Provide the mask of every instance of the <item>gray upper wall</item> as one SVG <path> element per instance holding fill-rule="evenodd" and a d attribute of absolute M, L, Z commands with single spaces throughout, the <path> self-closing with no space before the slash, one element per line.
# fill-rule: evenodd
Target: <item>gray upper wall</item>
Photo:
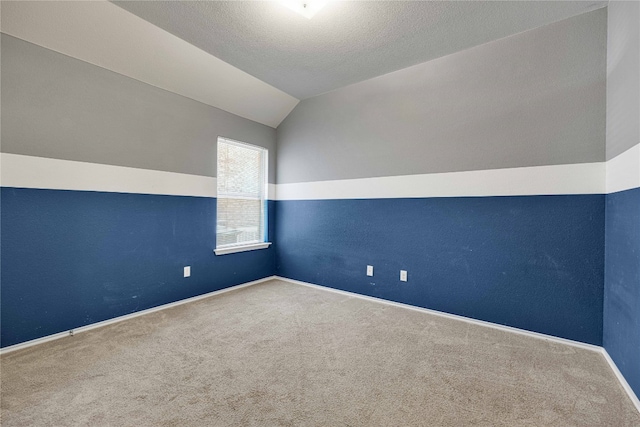
<path fill-rule="evenodd" d="M 302 101 L 277 129 L 278 147 L 277 183 L 285 183 L 398 175 L 604 161 L 605 153 L 607 11 L 600 9 L 582 15 L 463 51 Z"/>
<path fill-rule="evenodd" d="M 274 183 L 276 175 L 276 131 L 272 128 L 147 84 L 7 35 L 1 34 L 1 64 L 2 152 L 9 153 L 210 176 L 216 176 L 216 143 L 218 135 L 269 148 L 269 182 Z"/>
<path fill-rule="evenodd" d="M 610 159 L 620 154 L 640 142 L 640 3 L 632 1 L 611 1 L 608 6 L 609 22 L 609 30 L 607 53 L 607 121 L 606 144 L 606 158 Z"/>

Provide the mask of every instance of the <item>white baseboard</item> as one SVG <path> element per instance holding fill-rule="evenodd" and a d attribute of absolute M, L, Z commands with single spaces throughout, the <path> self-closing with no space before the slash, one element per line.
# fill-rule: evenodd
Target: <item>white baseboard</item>
<path fill-rule="evenodd" d="M 466 317 L 411 305 L 359 294 L 305 282 L 276 276 L 276 280 L 281 280 L 287 282 L 311 287 L 344 295 L 412 310 L 447 318 L 501 330 L 536 338 L 581 348 L 592 351 L 600 352 L 602 347 L 585 343 L 521 329 Z"/>
<path fill-rule="evenodd" d="M 2 355 L 36 345 L 66 337 L 123 321 L 173 307 L 193 302 L 225 293 L 254 285 L 271 280 L 276 278 L 276 276 L 270 276 L 265 278 L 250 282 L 233 286 L 219 290 L 155 307 L 121 316 L 103 321 L 79 327 L 75 329 L 54 334 L 28 341 L 10 346 L 0 349 L 0 355 Z"/>
<path fill-rule="evenodd" d="M 602 347 L 562 338 L 466 317 L 410 305 L 332 288 L 301 281 L 278 276 L 271 276 L 262 279 L 233 286 L 224 289 L 166 304 L 126 315 L 84 326 L 71 330 L 36 339 L 0 349 L 0 354 L 4 354 L 80 333 L 158 311 L 207 298 L 272 280 L 278 280 L 356 298 L 416 311 L 496 329 L 557 343 L 567 345 L 601 353 L 607 362 L 625 391 L 638 411 L 640 413 L 640 401 L 606 350 Z"/>
<path fill-rule="evenodd" d="M 484 321 L 424 308 L 359 294 L 310 283 L 287 278 L 275 276 L 275 279 L 304 286 L 366 300 L 407 309 L 421 312 L 483 326 L 553 342 L 567 345 L 601 353 L 604 357 L 627 394 L 638 411 L 640 413 L 640 402 L 632 389 L 607 352 L 603 347 L 598 346 L 544 334 Z"/>
<path fill-rule="evenodd" d="M 567 345 L 601 353 L 604 357 L 618 380 L 638 411 L 640 413 L 640 402 L 631 387 L 605 349 L 599 346 L 557 337 L 540 333 L 484 321 L 471 318 L 415 306 L 398 302 L 383 299 L 327 287 L 284 277 L 275 276 L 274 279 L 335 293 L 365 300 L 421 312 L 474 324 L 530 337 Z"/>
<path fill-rule="evenodd" d="M 601 352 L 620 383 L 633 403 L 639 413 L 640 411 L 640 401 L 638 397 L 635 393 L 622 374 L 613 360 L 605 349 L 601 347 Z"/>

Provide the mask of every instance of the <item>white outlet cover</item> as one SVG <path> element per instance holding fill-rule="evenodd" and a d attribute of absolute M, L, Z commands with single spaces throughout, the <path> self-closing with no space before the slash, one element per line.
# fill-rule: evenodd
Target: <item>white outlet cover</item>
<path fill-rule="evenodd" d="M 190 277 L 191 273 L 191 271 L 190 266 L 185 266 L 184 269 L 184 277 Z"/>
<path fill-rule="evenodd" d="M 407 271 L 405 270 L 400 270 L 400 281 L 406 282 L 407 280 Z"/>
<path fill-rule="evenodd" d="M 367 276 L 372 276 L 374 275 L 373 270 L 373 266 L 369 265 L 367 265 L 367 270 L 366 272 Z"/>

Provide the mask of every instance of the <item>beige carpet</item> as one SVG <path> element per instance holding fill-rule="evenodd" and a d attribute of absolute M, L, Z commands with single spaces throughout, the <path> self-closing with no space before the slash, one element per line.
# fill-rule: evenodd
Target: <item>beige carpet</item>
<path fill-rule="evenodd" d="M 602 354 L 476 325 L 288 283 L 272 281 L 8 354 L 2 357 L 2 426 L 325 426 L 640 426 L 640 417 L 603 359 Z"/>

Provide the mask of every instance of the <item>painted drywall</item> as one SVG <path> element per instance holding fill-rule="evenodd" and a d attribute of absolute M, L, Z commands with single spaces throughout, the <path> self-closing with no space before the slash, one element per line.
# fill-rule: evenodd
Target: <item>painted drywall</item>
<path fill-rule="evenodd" d="M 638 185 L 640 178 L 640 106 L 639 78 L 640 74 L 640 4 L 636 2 L 612 1 L 608 5 L 607 128 L 607 156 L 613 170 L 606 172 L 609 181 L 618 176 L 629 176 L 636 187 L 606 195 L 605 258 L 605 274 L 603 316 L 603 345 L 635 393 L 640 397 L 640 189 Z M 618 190 L 614 183 L 607 182 L 608 187 Z"/>
<path fill-rule="evenodd" d="M 603 345 L 636 394 L 640 397 L 640 188 L 610 194 L 606 196 L 605 261 L 605 276 L 603 318 Z"/>
<path fill-rule="evenodd" d="M 110 192 L 208 197 L 217 197 L 217 179 L 213 177 L 135 168 L 22 155 L 5 153 L 0 153 L 0 172 L 1 184 L 6 187 Z"/>
<path fill-rule="evenodd" d="M 277 271 L 281 276 L 594 344 L 601 345 L 604 271 L 605 171 L 606 10 L 598 10 L 383 76 L 301 102 L 278 129 L 278 196 L 276 213 Z M 398 281 L 401 268 L 409 271 L 408 283 Z M 365 276 L 366 264 L 375 266 L 374 278 Z"/>
<path fill-rule="evenodd" d="M 606 149 L 607 160 L 614 158 L 640 142 L 640 27 L 638 23 L 640 19 L 640 4 L 636 1 L 610 1 L 608 9 L 607 70 Z"/>
<path fill-rule="evenodd" d="M 277 200 L 404 198 L 533 195 L 588 194 L 603 194 L 605 190 L 605 178 L 607 167 L 606 163 L 583 163 L 579 164 L 557 165 L 472 171 L 407 175 L 294 183 L 277 185 Z M 623 176 L 612 177 L 612 182 L 619 186 L 629 185 L 634 177 Z M 627 160 L 621 156 L 615 160 Z"/>
<path fill-rule="evenodd" d="M 604 233 L 604 195 L 560 195 L 556 196 L 421 198 L 403 199 L 277 201 L 276 231 L 278 275 L 335 288 L 598 345 L 602 338 L 602 304 Z M 408 270 L 408 283 L 399 282 L 400 269 Z M 365 276 L 366 265 L 374 265 L 374 277 Z"/>
<path fill-rule="evenodd" d="M 170 91 L 275 128 L 299 101 L 295 98 L 251 75 L 202 50 L 186 41 L 120 8 L 108 1 L 18 1 L 2 3 L 1 31 L 7 34 Z"/>
<path fill-rule="evenodd" d="M 576 163 L 601 162 L 605 157 L 606 11 L 602 9 L 473 48 L 302 101 L 278 128 L 278 184 L 328 180 Z"/>
<path fill-rule="evenodd" d="M 16 329 L 16 334 L 3 339 L 3 346 L 78 326 L 111 317 L 231 285 L 241 276 L 245 282 L 274 272 L 252 267 L 274 265 L 273 250 L 279 255 L 278 271 L 285 276 L 340 288 L 348 280 L 355 292 L 367 293 L 371 282 L 360 282 L 365 255 L 375 258 L 378 289 L 369 294 L 596 344 L 602 341 L 602 320 L 594 306 L 602 306 L 604 211 L 603 195 L 422 199 L 287 201 L 270 203 L 270 214 L 281 226 L 272 249 L 248 254 L 258 259 L 212 258 L 210 228 L 189 215 L 203 215 L 209 218 L 216 199 L 173 196 L 3 188 L 2 232 L 3 289 L 5 285 L 5 265 L 14 263 L 19 267 L 12 271 L 10 293 L 3 292 L 2 305 L 21 307 L 19 300 L 45 294 L 58 315 L 69 310 L 71 314 L 57 323 L 44 311 L 36 323 L 30 323 L 13 310 L 3 320 L 3 329 Z M 182 257 L 194 258 L 210 277 L 208 284 L 196 283 L 197 291 L 180 293 Z M 31 97 L 32 122 L 55 112 L 57 99 L 69 94 L 59 94 L 45 98 Z M 120 75 L 114 91 L 93 92 L 95 81 L 78 72 L 76 84 L 93 95 L 128 97 L 116 88 L 126 79 L 132 87 L 141 84 Z M 109 265 L 121 265 L 122 272 L 107 270 L 96 242 L 107 230 L 125 243 L 105 242 L 113 257 Z M 413 162 L 425 154 L 419 146 L 400 146 L 402 154 L 389 158 L 389 163 Z M 409 271 L 409 288 L 392 287 L 396 271 L 404 265 Z M 75 127 L 49 121 L 54 135 L 74 138 Z M 591 110 L 572 110 L 578 121 L 593 127 Z M 299 156 L 296 161 L 313 171 L 313 151 Z M 369 170 L 367 177 L 378 176 L 371 164 L 360 160 L 352 168 Z M 154 129 L 132 127 L 122 136 L 145 135 Z M 496 161 L 500 150 L 485 144 L 482 151 Z M 102 276 L 96 276 L 97 290 L 85 281 L 92 276 L 87 264 Z M 104 206 L 110 216 L 94 222 L 91 217 Z M 136 117 L 141 112 L 125 103 L 115 105 Z M 123 159 L 140 141 L 120 146 Z M 242 120 L 235 132 L 246 132 L 254 126 Z M 112 280 L 131 284 L 130 288 L 109 287 Z M 566 39 L 580 38 L 580 31 L 567 30 Z M 546 107 L 556 108 L 564 100 L 553 98 Z M 416 127 L 419 119 L 412 116 L 403 125 Z M 176 171 L 169 160 L 159 170 Z M 38 254 L 48 263 L 46 269 L 37 264 Z M 100 144 L 87 152 L 87 156 L 101 152 Z M 133 254 L 137 264 L 123 257 L 122 252 Z M 47 147 L 43 137 L 37 149 L 56 149 Z M 604 144 L 601 140 L 599 161 L 604 159 Z M 19 239 L 14 229 L 26 234 L 29 239 Z M 56 226 L 70 233 L 56 236 Z M 193 229 L 206 233 L 200 238 L 191 233 Z M 57 285 L 45 280 L 50 271 Z M 177 274 L 164 265 L 180 266 Z M 3 126 L 16 126 L 3 116 Z M 65 75 L 44 81 L 55 84 Z M 73 220 L 73 224 L 59 225 L 65 218 Z M 535 131 L 525 128 L 525 140 Z M 3 74 L 6 65 L 3 36 Z M 83 112 L 74 109 L 68 119 Z M 39 75 L 33 75 L 31 83 L 38 83 Z M 139 308 L 132 301 L 142 297 Z M 594 131 L 604 136 L 604 127 Z M 570 315 L 561 315 L 565 305 Z M 136 269 L 142 263 L 144 267 L 141 274 Z M 124 165 L 147 168 L 137 163 Z M 396 249 L 392 254 L 383 244 Z M 421 265 L 433 265 L 433 272 Z M 155 275 L 156 268 L 167 275 Z M 54 327 L 43 328 L 50 320 Z M 80 255 L 85 264 L 75 261 Z M 30 284 L 23 289 L 18 283 Z M 87 118 L 100 122 L 87 113 Z M 504 93 L 511 90 L 506 83 Z"/>
<path fill-rule="evenodd" d="M 2 39 L 2 126 L 1 255 L 2 277 L 0 319 L 2 326 L 0 345 L 4 347 L 275 274 L 275 245 L 263 250 L 218 256 L 214 255 L 216 214 L 216 140 L 219 135 L 263 146 L 270 150 L 270 182 L 275 181 L 275 129 L 3 34 Z M 191 277 L 183 278 L 183 266 L 191 265 Z M 274 216 L 275 202 L 268 202 L 268 215 Z M 273 219 L 269 223 L 269 239 L 275 235 Z"/>
<path fill-rule="evenodd" d="M 8 153 L 105 164 L 206 176 L 216 176 L 216 144 L 218 135 L 266 147 L 269 151 L 269 182 L 275 183 L 276 152 L 275 129 L 207 105 L 13 37 L 2 33 L 1 39 L 2 71 L 2 151 Z"/>
<path fill-rule="evenodd" d="M 2 275 L 1 343 L 3 347 L 71 329 L 273 275 L 275 271 L 275 252 L 273 248 L 216 257 L 212 250 L 215 246 L 216 199 L 212 198 L 13 188 L 3 187 L 1 219 L 2 249 L 1 255 Z M 191 277 L 183 278 L 183 266 L 191 266 Z M 269 210 L 273 212 L 275 202 L 269 202 Z M 273 220 L 268 233 L 274 235 Z"/>

